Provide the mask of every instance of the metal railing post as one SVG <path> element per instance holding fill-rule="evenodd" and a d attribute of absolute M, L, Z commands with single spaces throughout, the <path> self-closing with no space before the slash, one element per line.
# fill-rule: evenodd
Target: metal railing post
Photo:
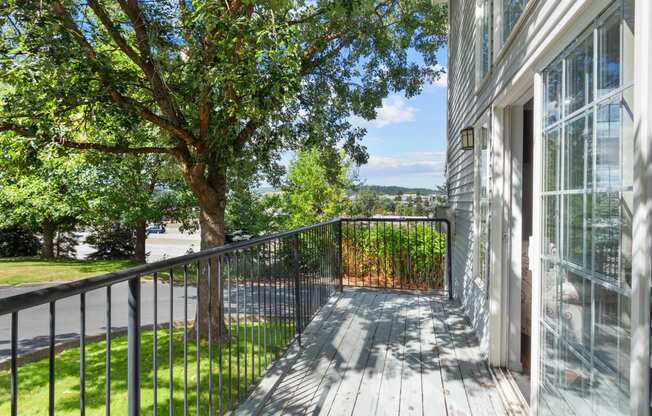
<path fill-rule="evenodd" d="M 140 276 L 129 280 L 128 307 L 128 408 L 128 416 L 140 416 L 140 315 L 141 300 L 140 291 Z"/>
<path fill-rule="evenodd" d="M 341 218 L 338 223 L 338 257 L 337 255 L 338 261 L 338 276 L 339 280 L 340 292 L 343 292 L 343 221 Z"/>
<path fill-rule="evenodd" d="M 294 282 L 295 290 L 295 323 L 299 346 L 302 342 L 301 336 L 302 332 L 301 304 L 300 273 L 300 263 L 299 240 L 299 236 L 297 233 L 293 238 L 293 248 L 292 252 L 293 262 Z"/>

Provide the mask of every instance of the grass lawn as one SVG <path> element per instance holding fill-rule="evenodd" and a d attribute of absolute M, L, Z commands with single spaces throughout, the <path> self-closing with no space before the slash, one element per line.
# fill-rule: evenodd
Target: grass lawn
<path fill-rule="evenodd" d="M 127 260 L 79 260 L 57 259 L 44 259 L 36 257 L 19 257 L 17 258 L 0 258 L 0 284 L 43 283 L 58 281 L 71 281 L 115 271 L 130 267 L 136 265 L 135 261 Z"/>
<path fill-rule="evenodd" d="M 252 383 L 252 376 L 256 379 L 265 372 L 265 364 L 271 364 L 275 354 L 284 344 L 279 340 L 264 349 L 264 328 L 272 324 L 255 324 L 247 327 L 247 342 L 245 343 L 245 327 L 241 325 L 236 333 L 235 325 L 230 329 L 234 340 L 230 346 L 213 346 L 213 393 L 214 411 L 217 415 L 219 362 L 220 350 L 223 364 L 223 393 L 222 404 L 224 409 L 237 401 L 237 389 L 239 384 L 241 396 Z M 18 414 L 25 416 L 46 415 L 48 410 L 48 360 L 43 360 L 21 366 L 18 371 Z M 74 348 L 56 355 L 55 411 L 57 415 L 79 415 L 79 348 Z M 105 415 L 105 342 L 97 342 L 86 346 L 86 415 Z M 112 339 L 111 353 L 111 414 L 127 415 L 127 346 L 126 337 Z M 153 332 L 149 331 L 141 334 L 141 407 L 143 415 L 153 415 L 153 368 L 152 364 Z M 157 380 L 158 414 L 169 414 L 169 398 L 168 331 L 159 329 L 157 354 L 158 366 Z M 184 414 L 184 378 L 183 329 L 174 330 L 173 341 L 173 398 L 174 414 Z M 200 398 L 201 414 L 208 414 L 209 390 L 209 368 L 207 343 L 202 341 L 200 351 Z M 188 398 L 189 414 L 196 414 L 196 398 L 197 374 L 195 341 L 188 341 Z M 10 414 L 10 373 L 4 370 L 0 375 L 0 415 Z M 280 323 L 273 332 L 278 333 L 283 328 Z M 247 362 L 247 381 L 243 379 Z M 258 344 L 259 330 L 261 342 L 260 350 Z M 229 358 L 232 369 L 229 378 Z M 287 333 L 293 330 L 286 326 Z M 238 358 L 240 363 L 239 372 L 237 365 Z M 254 357 L 250 354 L 253 347 Z M 233 393 L 229 395 L 229 386 Z"/>

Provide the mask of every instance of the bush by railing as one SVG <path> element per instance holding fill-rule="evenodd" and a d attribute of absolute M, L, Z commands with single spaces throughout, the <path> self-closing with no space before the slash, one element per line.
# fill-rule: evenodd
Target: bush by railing
<path fill-rule="evenodd" d="M 447 232 L 445 223 L 437 220 L 413 218 L 403 218 L 391 219 L 376 218 L 342 220 L 342 250 L 345 285 L 421 290 L 443 288 L 446 266 Z"/>

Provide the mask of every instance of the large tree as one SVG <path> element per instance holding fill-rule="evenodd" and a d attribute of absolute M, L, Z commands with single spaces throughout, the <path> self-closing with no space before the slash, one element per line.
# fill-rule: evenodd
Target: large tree
<path fill-rule="evenodd" d="M 207 248 L 224 243 L 224 215 L 230 179 L 260 170 L 275 176 L 279 172 L 277 164 L 281 151 L 311 144 L 334 156 L 340 144 L 357 163 L 366 161 L 366 149 L 358 142 L 365 132 L 347 122 L 352 114 L 371 120 L 386 95 L 401 91 L 410 96 L 418 93 L 424 83 L 437 76 L 436 51 L 446 40 L 446 9 L 427 0 L 316 0 L 195 0 L 153 1 L 123 0 L 6 0 L 1 6 L 0 81 L 13 87 L 0 98 L 0 131 L 11 131 L 36 142 L 55 141 L 70 148 L 134 154 L 157 153 L 172 155 L 200 207 L 201 247 Z M 148 123 L 160 131 L 154 139 L 85 133 L 88 126 L 111 125 L 117 118 Z M 421 55 L 419 60 L 408 59 L 409 52 Z"/>
<path fill-rule="evenodd" d="M 46 258 L 53 258 L 56 254 L 56 238 L 63 226 L 74 225 L 79 222 L 82 213 L 87 208 L 86 197 L 88 188 L 82 178 L 86 169 L 83 159 L 80 155 L 69 157 L 56 148 L 49 148 L 45 151 L 37 151 L 25 143 L 11 141 L 0 137 L 0 213 L 0 228 L 18 227 L 40 233 L 42 241 L 41 248 L 41 255 Z"/>

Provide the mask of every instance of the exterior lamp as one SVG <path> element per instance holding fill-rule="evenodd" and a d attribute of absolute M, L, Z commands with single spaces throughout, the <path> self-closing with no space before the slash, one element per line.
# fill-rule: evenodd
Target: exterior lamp
<path fill-rule="evenodd" d="M 461 138 L 461 146 L 462 150 L 473 150 L 474 146 L 474 130 L 471 126 L 466 128 L 462 129 L 460 134 Z"/>

